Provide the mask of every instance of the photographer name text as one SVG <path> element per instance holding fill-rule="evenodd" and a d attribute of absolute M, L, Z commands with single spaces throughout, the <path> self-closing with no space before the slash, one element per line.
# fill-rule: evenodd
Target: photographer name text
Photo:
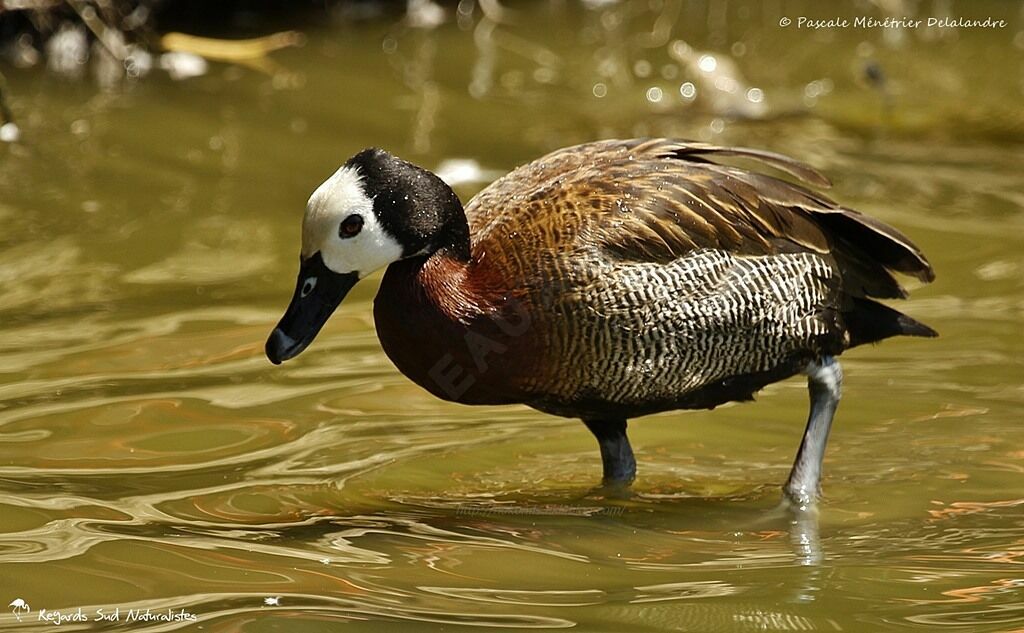
<path fill-rule="evenodd" d="M 895 17 L 879 18 L 863 16 L 851 19 L 838 17 L 825 19 L 811 18 L 800 16 L 795 18 L 783 17 L 779 19 L 779 26 L 786 27 L 792 25 L 799 29 L 817 30 L 840 29 L 900 29 L 937 28 L 948 29 L 953 28 L 976 29 L 1001 29 L 1007 27 L 1007 21 L 1002 19 L 996 19 L 989 17 L 981 19 L 976 19 L 945 17 L 932 17 L 920 19 L 903 17 L 899 18 Z"/>

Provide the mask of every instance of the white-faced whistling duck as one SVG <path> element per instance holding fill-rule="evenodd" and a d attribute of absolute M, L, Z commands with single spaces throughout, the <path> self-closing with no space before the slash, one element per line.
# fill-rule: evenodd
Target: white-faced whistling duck
<path fill-rule="evenodd" d="M 921 251 L 899 231 L 803 187 L 768 175 L 714 162 L 719 157 L 753 159 L 820 188 L 830 184 L 820 173 L 785 156 L 762 151 L 660 139 L 602 141 L 561 149 L 511 172 L 481 191 L 464 209 L 455 193 L 434 174 L 377 148 L 357 153 L 311 195 L 303 220 L 300 270 L 292 301 L 266 343 L 266 354 L 275 365 L 304 351 L 356 281 L 387 265 L 374 305 L 375 325 L 383 349 L 402 373 L 439 398 L 466 404 L 524 404 L 550 414 L 581 419 L 599 442 L 605 483 L 629 483 L 637 468 L 626 433 L 628 418 L 675 409 L 712 408 L 725 402 L 750 400 L 764 386 L 803 372 L 809 379 L 810 411 L 805 433 L 784 492 L 802 506 L 817 500 L 824 447 L 840 396 L 842 373 L 836 357 L 848 348 L 898 335 L 935 337 L 934 330 L 872 299 L 905 298 L 906 292 L 893 277 L 894 271 L 931 282 L 935 275 Z"/>

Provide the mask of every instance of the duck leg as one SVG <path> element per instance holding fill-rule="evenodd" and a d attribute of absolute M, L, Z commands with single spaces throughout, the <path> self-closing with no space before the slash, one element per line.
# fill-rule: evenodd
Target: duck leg
<path fill-rule="evenodd" d="M 582 420 L 598 440 L 603 464 L 603 483 L 624 485 L 634 481 L 636 473 L 636 462 L 626 433 L 627 423 L 625 419 L 618 420 Z"/>
<path fill-rule="evenodd" d="M 784 494 L 799 506 L 806 506 L 815 502 L 820 494 L 820 481 L 822 462 L 832 421 L 841 396 L 842 372 L 840 364 L 830 356 L 825 356 L 819 360 L 809 363 L 804 372 L 808 377 L 808 386 L 810 398 L 810 412 L 803 439 L 787 482 L 784 487 Z"/>

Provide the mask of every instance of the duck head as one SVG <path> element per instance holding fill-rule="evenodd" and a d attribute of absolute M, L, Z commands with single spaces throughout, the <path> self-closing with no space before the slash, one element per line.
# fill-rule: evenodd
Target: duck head
<path fill-rule="evenodd" d="M 355 155 L 315 190 L 308 202 L 302 224 L 302 242 L 299 273 L 290 305 L 266 342 L 265 351 L 270 361 L 277 364 L 296 356 L 308 346 L 350 290 L 360 279 L 396 261 L 414 257 L 427 257 L 441 250 L 461 259 L 469 258 L 469 232 L 464 212 L 456 194 L 436 175 L 379 149 L 367 149 Z"/>

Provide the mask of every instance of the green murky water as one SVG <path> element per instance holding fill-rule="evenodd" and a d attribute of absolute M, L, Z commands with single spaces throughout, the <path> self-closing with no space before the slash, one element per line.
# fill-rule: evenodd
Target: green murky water
<path fill-rule="evenodd" d="M 580 8 L 571 3 L 518 5 L 501 25 L 473 15 L 429 31 L 406 28 L 392 18 L 302 26 L 307 45 L 274 55 L 288 74 L 276 77 L 214 64 L 208 76 L 177 83 L 159 74 L 108 93 L 39 71 L 5 70 L 26 140 L 0 149 L 0 599 L 29 603 L 21 623 L 4 607 L 2 630 L 52 630 L 38 610 L 116 614 L 116 621 L 64 622 L 59 630 L 317 631 L 345 623 L 346 630 L 571 627 L 612 631 L 906 630 L 1019 631 L 1024 627 L 1024 230 L 1024 19 L 1018 2 L 907 4 L 916 15 L 993 16 L 1009 23 L 997 29 L 801 29 L 778 22 L 814 12 L 814 3 L 665 3 Z M 432 169 L 451 159 L 476 160 L 480 175 L 457 189 L 467 198 L 497 174 L 548 150 L 595 137 L 666 135 L 769 148 L 809 161 L 835 179 L 833 197 L 906 230 L 932 258 L 939 280 L 915 291 L 905 310 L 942 332 L 938 340 L 897 340 L 844 355 L 847 387 L 828 455 L 821 521 L 795 525 L 773 510 L 803 428 L 807 395 L 799 379 L 768 388 L 754 404 L 649 417 L 631 426 L 641 472 L 631 499 L 609 499 L 592 490 L 601 470 L 596 445 L 581 424 L 518 408 L 468 408 L 436 401 L 397 373 L 379 349 L 369 311 L 376 281 L 361 284 L 307 353 L 277 369 L 262 357 L 262 342 L 290 296 L 298 246 L 298 221 L 307 195 L 342 161 L 361 147 L 379 144 Z M 194 614 L 199 621 L 128 621 L 128 609 Z M 874 5 L 845 5 L 842 15 L 885 17 Z"/>

